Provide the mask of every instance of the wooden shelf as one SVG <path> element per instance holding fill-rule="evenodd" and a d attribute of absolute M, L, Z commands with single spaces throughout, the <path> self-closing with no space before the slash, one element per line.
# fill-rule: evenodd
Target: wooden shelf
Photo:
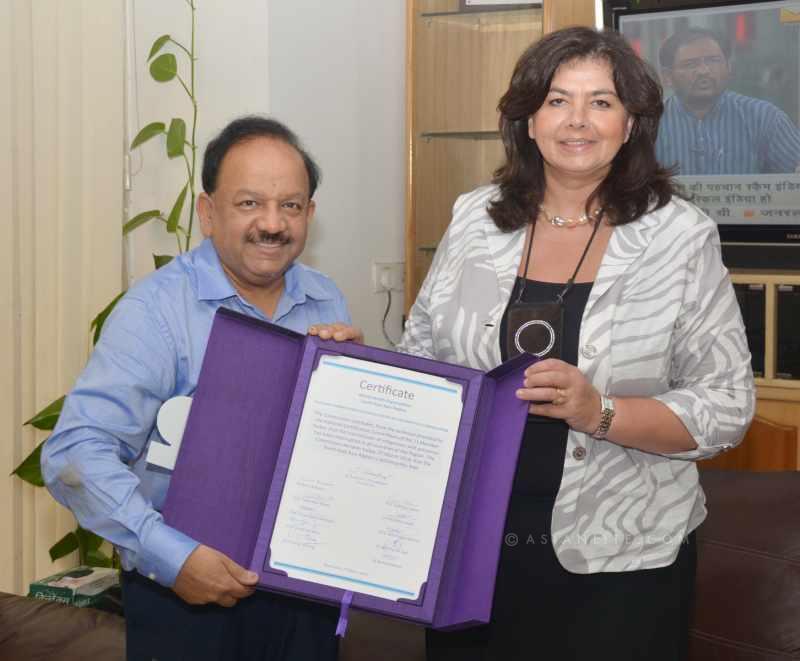
<path fill-rule="evenodd" d="M 500 137 L 499 131 L 495 130 L 477 131 L 434 131 L 424 132 L 420 134 L 421 138 L 426 140 L 437 139 L 462 139 L 485 140 L 498 140 Z"/>
<path fill-rule="evenodd" d="M 458 0 L 407 0 L 407 83 L 408 179 L 406 238 L 406 311 L 410 307 L 430 266 L 435 248 L 450 221 L 454 200 L 461 194 L 491 181 L 494 171 L 503 162 L 504 152 L 498 129 L 497 105 L 509 82 L 514 65 L 523 51 L 548 31 L 569 25 L 594 25 L 594 0 L 545 0 L 522 7 L 490 7 L 464 9 Z"/>
<path fill-rule="evenodd" d="M 542 2 L 530 3 L 516 7 L 478 7 L 461 9 L 438 11 L 422 11 L 419 15 L 424 18 L 443 18 L 457 16 L 472 16 L 488 14 L 502 14 L 511 12 L 528 11 L 535 10 L 542 11 Z"/>
<path fill-rule="evenodd" d="M 771 270 L 731 270 L 731 279 L 734 284 L 755 285 L 763 287 L 765 296 L 764 321 L 764 378 L 756 378 L 756 414 L 769 423 L 795 430 L 800 429 L 800 379 L 776 379 L 777 360 L 778 288 L 782 285 L 800 286 L 800 273 Z M 731 468 L 744 468 L 750 470 L 764 470 L 762 457 L 777 452 L 778 446 L 763 426 L 757 427 L 754 423 L 754 428 L 745 442 L 752 447 L 734 450 L 735 457 L 719 459 L 723 463 L 728 462 Z M 774 465 L 784 469 L 800 469 L 800 441 L 789 442 L 779 453 L 794 447 L 790 458 Z M 797 322 L 800 333 L 800 318 Z M 736 462 L 745 462 L 740 466 Z"/>

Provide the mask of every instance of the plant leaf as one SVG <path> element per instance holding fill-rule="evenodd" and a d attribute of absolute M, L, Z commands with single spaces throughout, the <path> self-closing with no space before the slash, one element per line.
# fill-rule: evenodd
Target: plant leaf
<path fill-rule="evenodd" d="M 37 429 L 48 431 L 54 428 L 63 407 L 65 397 L 63 396 L 49 404 L 38 412 L 30 419 L 22 425 L 31 425 Z"/>
<path fill-rule="evenodd" d="M 94 567 L 112 567 L 112 560 L 104 553 L 98 550 L 91 550 L 86 553 L 85 560 L 86 565 Z"/>
<path fill-rule="evenodd" d="M 95 345 L 99 339 L 103 326 L 107 318 L 125 292 L 123 291 L 114 298 L 92 321 L 90 325 L 90 332 L 93 331 L 93 345 Z"/>
<path fill-rule="evenodd" d="M 182 156 L 184 152 L 184 148 L 186 132 L 186 124 L 184 120 L 179 118 L 173 118 L 170 124 L 166 140 L 167 154 L 169 158 L 174 158 Z"/>
<path fill-rule="evenodd" d="M 74 532 L 68 533 L 52 546 L 48 551 L 52 561 L 54 561 L 66 556 L 79 548 L 79 543 L 78 538 Z"/>
<path fill-rule="evenodd" d="M 163 122 L 152 122 L 141 129 L 132 142 L 130 148 L 134 149 L 143 143 L 152 138 L 165 132 L 166 127 Z"/>
<path fill-rule="evenodd" d="M 170 39 L 170 35 L 168 33 L 157 38 L 153 43 L 150 52 L 146 61 L 150 61 L 161 49 Z"/>
<path fill-rule="evenodd" d="M 159 255 L 153 254 L 154 263 L 156 269 L 158 269 L 172 261 L 173 256 L 169 255 Z"/>
<path fill-rule="evenodd" d="M 140 226 L 153 219 L 161 216 L 161 210 L 150 210 L 138 214 L 133 218 L 125 223 L 122 230 L 123 237 Z"/>
<path fill-rule="evenodd" d="M 104 539 L 98 535 L 90 531 L 79 526 L 75 531 L 76 536 L 81 549 L 86 552 L 97 551 L 103 543 Z"/>
<path fill-rule="evenodd" d="M 167 82 L 173 79 L 177 74 L 177 60 L 174 54 L 170 53 L 164 53 L 153 60 L 150 66 L 150 72 L 152 77 L 159 82 Z"/>
<path fill-rule="evenodd" d="M 44 482 L 41 471 L 40 462 L 41 451 L 44 441 L 33 450 L 33 451 L 12 473 L 28 483 L 38 487 L 44 486 Z"/>
<path fill-rule="evenodd" d="M 170 233 L 174 233 L 176 232 L 181 215 L 188 188 L 188 182 L 183 188 L 177 197 L 168 218 L 166 230 Z"/>

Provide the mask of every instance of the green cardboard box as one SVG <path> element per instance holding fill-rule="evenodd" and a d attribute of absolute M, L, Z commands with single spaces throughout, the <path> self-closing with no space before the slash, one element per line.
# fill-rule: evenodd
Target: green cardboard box
<path fill-rule="evenodd" d="M 30 584 L 28 596 L 39 599 L 63 603 L 81 607 L 100 607 L 108 592 L 116 589 L 119 584 L 119 574 L 116 569 L 81 566 L 58 573 Z"/>

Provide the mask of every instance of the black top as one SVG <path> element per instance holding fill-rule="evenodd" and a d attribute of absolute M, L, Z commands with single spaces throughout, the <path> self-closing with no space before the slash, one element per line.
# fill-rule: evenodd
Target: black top
<path fill-rule="evenodd" d="M 566 448 L 568 425 L 563 421 L 541 416 L 529 415 L 521 448 L 513 489 L 513 493 L 542 498 L 554 498 L 560 486 Z M 564 300 L 564 331 L 562 341 L 562 360 L 577 366 L 580 324 L 593 282 L 575 284 Z M 551 283 L 527 280 L 522 301 L 528 303 L 552 302 L 565 287 L 565 283 Z M 502 339 L 506 337 L 508 308 L 501 319 L 500 333 L 502 358 L 506 359 L 506 348 Z M 518 276 L 509 301 L 516 301 L 524 279 Z"/>

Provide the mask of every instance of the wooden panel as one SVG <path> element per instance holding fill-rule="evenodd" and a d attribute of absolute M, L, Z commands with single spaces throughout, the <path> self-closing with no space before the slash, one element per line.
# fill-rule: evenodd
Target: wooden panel
<path fill-rule="evenodd" d="M 417 139 L 415 153 L 413 203 L 415 211 L 415 265 L 411 280 L 406 283 L 409 305 L 413 302 L 430 265 L 434 251 L 451 219 L 452 207 L 458 195 L 490 182 L 493 172 L 503 160 L 503 144 L 499 139 L 470 139 L 436 138 L 431 140 Z"/>
<path fill-rule="evenodd" d="M 496 12 L 432 17 L 416 16 L 414 61 L 416 132 L 439 131 L 472 131 L 497 129 L 497 103 L 507 88 L 514 65 L 522 52 L 541 35 L 541 12 L 537 10 Z"/>
<path fill-rule="evenodd" d="M 561 28 L 577 25 L 595 27 L 594 2 L 584 0 L 552 0 L 544 3 L 544 32 L 548 33 Z"/>
<path fill-rule="evenodd" d="M 791 425 L 782 425 L 761 417 L 755 417 L 742 443 L 739 446 L 712 459 L 699 462 L 699 468 L 707 469 L 765 471 L 794 470 L 800 468 L 798 461 L 798 427 Z"/>

